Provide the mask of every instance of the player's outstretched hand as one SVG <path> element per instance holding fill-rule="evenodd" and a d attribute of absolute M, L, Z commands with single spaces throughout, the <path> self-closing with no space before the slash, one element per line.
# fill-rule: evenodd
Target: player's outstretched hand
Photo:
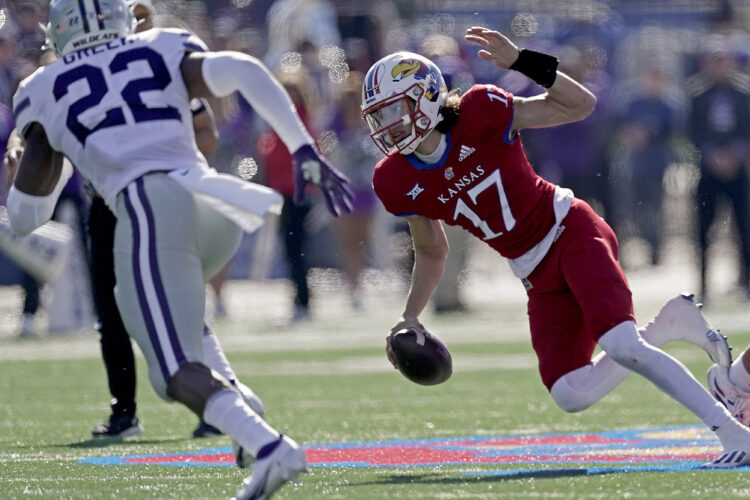
<path fill-rule="evenodd" d="M 320 187 L 325 199 L 328 211 L 335 216 L 352 212 L 353 193 L 349 187 L 349 179 L 329 164 L 327 160 L 310 145 L 304 145 L 293 153 L 294 182 L 295 188 L 293 201 L 300 204 L 304 197 L 304 190 L 307 183 L 312 183 Z"/>
<path fill-rule="evenodd" d="M 467 29 L 465 40 L 479 45 L 484 48 L 478 52 L 479 57 L 494 64 L 501 69 L 509 69 L 512 64 L 518 59 L 519 49 L 515 44 L 502 34 L 496 31 L 481 27 L 472 27 Z"/>
<path fill-rule="evenodd" d="M 390 333 L 386 339 L 386 353 L 388 359 L 395 368 L 398 368 L 393 354 L 392 339 L 395 334 L 400 331 L 406 329 L 415 330 L 425 334 L 427 331 L 425 327 L 415 318 L 408 318 L 402 317 L 398 323 L 391 328 Z"/>

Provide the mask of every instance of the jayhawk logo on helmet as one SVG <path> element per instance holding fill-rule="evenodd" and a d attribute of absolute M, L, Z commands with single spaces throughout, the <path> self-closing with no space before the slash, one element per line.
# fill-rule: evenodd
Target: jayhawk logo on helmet
<path fill-rule="evenodd" d="M 411 59 L 413 60 L 405 60 L 396 65 L 390 72 L 394 82 L 397 82 L 412 75 L 414 75 L 415 80 L 424 80 L 429 71 L 428 67 L 417 60 Z"/>
<path fill-rule="evenodd" d="M 438 93 L 442 90 L 447 90 L 447 88 L 441 89 L 439 79 L 434 75 L 438 68 L 433 69 L 428 65 L 417 59 L 405 59 L 394 66 L 391 73 L 394 82 L 399 82 L 411 76 L 416 80 L 424 80 L 425 84 L 425 96 L 429 101 L 434 101 Z"/>

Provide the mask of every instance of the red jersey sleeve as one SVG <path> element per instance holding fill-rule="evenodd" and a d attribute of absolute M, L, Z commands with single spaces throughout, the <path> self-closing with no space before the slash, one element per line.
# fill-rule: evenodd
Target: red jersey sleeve
<path fill-rule="evenodd" d="M 409 204 L 409 199 L 422 189 L 417 182 L 408 174 L 410 169 L 404 164 L 406 162 L 400 154 L 392 157 L 387 157 L 381 160 L 375 167 L 373 175 L 373 189 L 386 210 L 393 215 L 406 216 L 414 213 L 413 206 Z M 414 187 L 410 190 L 407 186 L 411 186 L 414 182 Z"/>
<path fill-rule="evenodd" d="M 483 125 L 493 129 L 501 131 L 506 142 L 512 142 L 511 131 L 514 110 L 513 95 L 509 92 L 499 87 L 489 84 L 476 84 L 463 97 L 461 105 L 463 110 L 464 107 L 482 111 L 479 113 L 472 113 L 472 116 L 476 116 L 483 121 Z"/>

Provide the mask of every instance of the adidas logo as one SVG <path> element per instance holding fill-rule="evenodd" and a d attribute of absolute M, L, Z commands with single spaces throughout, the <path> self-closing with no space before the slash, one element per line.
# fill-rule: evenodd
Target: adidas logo
<path fill-rule="evenodd" d="M 466 146 L 465 145 L 461 145 L 458 161 L 460 162 L 467 158 L 470 155 L 476 151 L 475 148 Z"/>

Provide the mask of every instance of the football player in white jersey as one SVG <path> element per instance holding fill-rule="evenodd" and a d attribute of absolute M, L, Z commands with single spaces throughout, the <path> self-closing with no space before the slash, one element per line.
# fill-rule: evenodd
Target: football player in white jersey
<path fill-rule="evenodd" d="M 195 144 L 189 102 L 191 98 L 222 97 L 238 91 L 276 131 L 293 154 L 295 173 L 295 198 L 301 199 L 307 182 L 318 184 L 333 215 L 351 211 L 351 196 L 346 179 L 320 156 L 285 91 L 257 59 L 237 52 L 206 52 L 202 41 L 183 31 L 156 29 L 133 35 L 134 19 L 124 0 L 52 0 L 46 35 L 59 60 L 36 71 L 21 83 L 14 99 L 14 117 L 28 145 L 8 198 L 9 217 L 16 232 L 25 235 L 48 220 L 62 184 L 71 173 L 61 166 L 65 154 L 101 195 L 117 217 L 114 244 L 117 304 L 129 334 L 137 341 L 148 363 L 150 383 L 163 399 L 179 401 L 226 434 L 256 458 L 254 473 L 244 482 L 238 498 L 266 499 L 285 483 L 306 471 L 305 453 L 295 442 L 271 427 L 249 407 L 228 381 L 205 365 L 202 346 L 205 281 L 231 258 L 240 241 L 241 229 L 252 230 L 261 224 L 265 213 L 279 208 L 281 197 L 272 190 L 211 171 Z"/>
<path fill-rule="evenodd" d="M 97 313 L 97 328 L 100 334 L 101 349 L 108 385 L 112 399 L 110 404 L 111 414 L 107 421 L 95 426 L 92 432 L 93 437 L 122 438 L 139 434 L 143 429 L 136 412 L 136 368 L 131 341 L 118 311 L 114 295 L 115 284 L 113 246 L 116 218 L 98 194 L 93 193 L 88 222 L 92 272 L 92 290 Z M 250 388 L 240 382 L 228 362 L 214 334 L 206 325 L 204 332 L 204 361 L 208 366 L 217 371 L 242 392 L 249 405 L 262 416 L 263 404 Z M 218 133 L 211 109 L 203 99 L 192 99 L 191 106 L 193 127 L 198 149 L 205 155 L 214 154 L 218 145 Z M 127 0 L 137 24 L 134 32 L 140 33 L 154 27 L 155 7 L 146 0 Z M 193 437 L 210 437 L 220 435 L 220 431 L 201 419 L 193 433 Z"/>

